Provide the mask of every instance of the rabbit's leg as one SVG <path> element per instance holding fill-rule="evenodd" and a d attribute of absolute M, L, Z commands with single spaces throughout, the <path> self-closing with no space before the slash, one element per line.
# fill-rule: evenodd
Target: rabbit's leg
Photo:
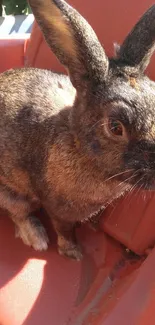
<path fill-rule="evenodd" d="M 13 220 L 16 226 L 16 231 L 15 233 L 16 237 L 20 237 L 26 245 L 31 246 L 36 250 L 38 251 L 42 251 L 47 249 L 48 247 L 48 242 L 49 242 L 47 234 L 45 229 L 39 220 L 34 216 L 22 216 L 22 221 L 21 218 L 21 214 L 20 217 L 20 222 L 16 217 L 12 215 L 11 217 Z"/>
<path fill-rule="evenodd" d="M 54 228 L 58 236 L 58 250 L 60 255 L 63 255 L 73 259 L 80 260 L 81 260 L 83 255 L 82 256 L 81 248 L 77 243 L 75 231 L 75 224 L 69 223 L 70 222 L 65 222 L 61 220 L 53 219 L 55 220 L 52 220 Z"/>
<path fill-rule="evenodd" d="M 16 237 L 20 237 L 26 245 L 31 246 L 36 250 L 46 250 L 48 246 L 48 238 L 46 232 L 44 228 L 38 219 L 29 215 L 31 211 L 31 206 L 27 200 L 13 193 L 9 190 L 6 190 L 6 188 L 0 186 L 0 207 L 4 209 L 8 212 L 9 216 L 14 222 L 16 226 Z"/>

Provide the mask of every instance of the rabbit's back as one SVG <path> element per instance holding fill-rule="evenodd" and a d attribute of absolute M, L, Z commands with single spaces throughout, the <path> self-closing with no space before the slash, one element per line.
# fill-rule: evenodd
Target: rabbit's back
<path fill-rule="evenodd" d="M 75 95 L 75 91 L 68 77 L 64 75 L 51 72 L 52 71 L 32 68 L 27 69 L 22 69 L 10 70 L 1 74 L 0 77 L 0 113 L 3 114 L 5 107 L 5 115 L 7 110 L 9 115 L 11 114 L 15 114 L 15 110 L 16 111 L 22 110 L 23 106 L 29 105 L 28 106 L 32 105 L 41 114 L 46 112 L 46 114 L 54 114 L 61 109 L 65 108 L 65 106 L 72 105 Z"/>
<path fill-rule="evenodd" d="M 29 138 L 34 139 L 31 143 L 31 152 L 32 150 L 35 137 L 38 142 L 40 136 L 43 139 L 46 133 L 47 138 L 46 142 L 56 127 L 56 121 L 60 119 L 62 112 L 70 108 L 73 104 L 75 96 L 75 90 L 72 86 L 68 76 L 56 74 L 48 70 L 32 69 L 22 69 L 20 70 L 10 70 L 0 75 L 0 135 L 1 139 L 0 144 L 0 155 L 2 154 L 2 150 L 12 146 L 14 143 L 21 147 L 24 137 L 27 142 Z M 26 152 L 26 142 L 24 148 Z M 19 155 L 18 149 L 16 154 Z"/>
<path fill-rule="evenodd" d="M 22 69 L 20 70 L 10 70 L 0 75 L 0 162 L 0 184 L 2 180 L 4 184 L 8 183 L 9 187 L 13 185 L 17 190 L 21 190 L 23 194 L 31 193 L 30 179 L 32 174 L 39 174 L 42 167 L 43 162 L 46 158 L 46 154 L 48 150 L 48 144 L 55 141 L 55 137 L 58 132 L 56 126 L 62 118 L 60 118 L 61 112 L 66 111 L 66 108 L 70 107 L 73 103 L 75 95 L 75 91 L 66 75 L 59 75 L 46 70 L 32 69 Z M 22 181 L 22 186 L 19 185 Z"/>

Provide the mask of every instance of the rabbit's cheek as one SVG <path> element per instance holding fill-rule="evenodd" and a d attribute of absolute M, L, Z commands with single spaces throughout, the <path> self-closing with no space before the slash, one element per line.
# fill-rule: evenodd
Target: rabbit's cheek
<path fill-rule="evenodd" d="M 91 148 L 93 152 L 93 153 L 97 154 L 97 155 L 102 153 L 101 146 L 100 142 L 98 140 L 94 140 L 92 144 L 91 143 Z"/>

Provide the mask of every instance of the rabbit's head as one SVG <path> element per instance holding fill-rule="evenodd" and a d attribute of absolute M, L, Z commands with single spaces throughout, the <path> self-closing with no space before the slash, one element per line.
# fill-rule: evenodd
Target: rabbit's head
<path fill-rule="evenodd" d="M 114 176 L 136 186 L 149 187 L 153 185 L 155 181 L 155 84 L 144 75 L 145 70 L 155 47 L 155 5 L 152 6 L 143 16 L 136 25 L 120 47 L 117 47 L 117 53 L 116 57 L 112 58 L 107 57 L 104 50 L 91 27 L 80 14 L 63 0 L 28 0 L 37 21 L 41 28 L 48 44 L 59 60 L 67 69 L 71 81 L 76 90 L 76 95 L 75 102 L 70 112 L 70 126 L 76 140 L 77 148 L 84 155 L 89 156 L 95 167 L 100 173 L 103 178 L 109 177 L 111 180 Z"/>

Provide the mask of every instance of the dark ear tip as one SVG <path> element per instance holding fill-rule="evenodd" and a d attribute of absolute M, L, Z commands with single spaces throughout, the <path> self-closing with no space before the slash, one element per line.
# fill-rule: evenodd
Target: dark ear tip
<path fill-rule="evenodd" d="M 150 9 L 151 10 L 155 10 L 155 4 L 151 6 L 148 10 Z"/>
<path fill-rule="evenodd" d="M 144 17 L 151 17 L 149 18 L 153 17 L 151 18 L 155 19 L 154 17 L 155 13 L 155 4 L 153 5 L 152 6 L 148 8 L 149 9 L 145 11 L 140 20 L 140 21 L 144 19 L 146 18 Z"/>
<path fill-rule="evenodd" d="M 138 71 L 142 73 L 143 73 L 148 65 L 155 48 L 155 4 L 152 5 L 152 6 L 147 9 L 141 17 L 128 35 L 121 46 L 119 54 L 119 58 L 130 67 L 134 67 Z"/>
<path fill-rule="evenodd" d="M 142 17 L 155 11 L 155 4 L 154 4 L 148 8 L 143 14 Z"/>

